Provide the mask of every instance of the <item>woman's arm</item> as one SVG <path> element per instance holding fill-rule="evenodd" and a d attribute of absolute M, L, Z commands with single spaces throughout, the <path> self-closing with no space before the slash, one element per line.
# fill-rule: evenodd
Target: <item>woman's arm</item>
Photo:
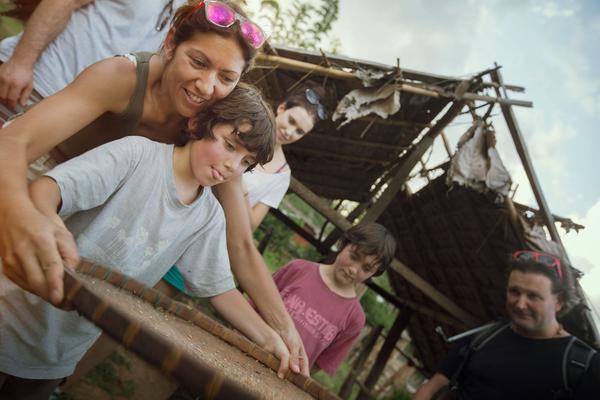
<path fill-rule="evenodd" d="M 112 58 L 100 62 L 87 69 L 70 85 L 59 93 L 44 100 L 0 131 L 0 256 L 3 261 L 3 273 L 21 287 L 58 305 L 63 299 L 62 277 L 63 260 L 69 266 L 75 266 L 78 261 L 77 249 L 71 235 L 64 227 L 60 227 L 37 210 L 28 195 L 26 176 L 28 162 L 32 161 L 81 129 L 107 111 L 120 112 L 125 109 L 135 86 L 135 67 L 127 59 Z"/>
<path fill-rule="evenodd" d="M 270 209 L 270 207 L 264 203 L 258 202 L 255 206 L 251 208 L 250 214 L 252 231 L 255 231 L 260 225 L 262 221 Z"/>
<path fill-rule="evenodd" d="M 92 2 L 92 0 L 42 0 L 32 13 L 24 28 L 23 33 L 10 58 L 0 65 L 0 100 L 7 101 L 10 107 L 14 109 L 17 104 L 25 106 L 33 87 L 33 72 L 34 66 L 45 49 L 64 29 L 74 11 L 83 6 Z"/>
<path fill-rule="evenodd" d="M 261 317 L 254 310 L 238 290 L 234 289 L 209 299 L 217 311 L 237 329 L 261 347 L 275 355 L 280 361 L 280 366 L 278 372 L 278 377 L 283 378 L 288 368 L 289 362 L 289 351 L 279 335 L 269 327 Z"/>
<path fill-rule="evenodd" d="M 290 350 L 290 366 L 294 372 L 300 372 L 308 377 L 309 373 L 308 364 L 299 360 L 306 360 L 306 354 L 300 337 L 291 318 L 287 312 L 278 291 L 262 257 L 254 245 L 246 201 L 244 197 L 241 177 L 240 177 L 215 187 L 215 192 L 224 210 L 227 223 L 227 247 L 233 272 L 243 288 L 249 295 L 258 308 L 260 314 L 265 320 L 282 338 Z"/>

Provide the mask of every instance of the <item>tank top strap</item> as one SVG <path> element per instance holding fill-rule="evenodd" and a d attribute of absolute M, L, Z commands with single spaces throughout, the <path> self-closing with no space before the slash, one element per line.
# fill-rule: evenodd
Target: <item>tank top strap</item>
<path fill-rule="evenodd" d="M 136 60 L 136 86 L 127 108 L 121 115 L 127 123 L 128 127 L 127 131 L 134 131 L 141 119 L 143 113 L 144 99 L 148 79 L 150 58 L 156 53 L 148 52 L 137 52 L 132 54 Z"/>

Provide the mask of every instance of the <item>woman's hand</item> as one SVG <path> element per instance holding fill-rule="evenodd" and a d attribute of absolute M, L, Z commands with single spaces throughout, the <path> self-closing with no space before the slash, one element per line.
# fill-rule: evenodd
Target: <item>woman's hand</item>
<path fill-rule="evenodd" d="M 3 207 L 0 216 L 0 256 L 2 260 L 3 273 L 20 287 L 45 299 L 55 305 L 59 305 L 63 299 L 63 265 L 73 268 L 78 264 L 79 258 L 75 242 L 71 234 L 64 225 L 42 214 L 30 203 L 25 205 L 15 206 L 16 202 L 10 203 L 12 207 Z"/>
<path fill-rule="evenodd" d="M 292 322 L 292 324 L 285 329 L 279 332 L 289 351 L 289 365 L 291 370 L 306 376 L 310 376 L 310 369 L 309 367 L 310 363 L 306 354 L 303 343 L 298 332 Z"/>
<path fill-rule="evenodd" d="M 287 346 L 279 335 L 275 331 L 271 330 L 273 335 L 270 335 L 262 345 L 263 349 L 273 354 L 280 360 L 280 364 L 277 373 L 279 378 L 284 378 L 286 373 L 291 367 L 289 363 L 290 359 L 290 353 Z"/>

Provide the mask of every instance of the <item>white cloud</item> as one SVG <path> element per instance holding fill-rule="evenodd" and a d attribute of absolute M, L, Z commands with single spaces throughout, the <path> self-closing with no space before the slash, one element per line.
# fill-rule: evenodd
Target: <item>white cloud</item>
<path fill-rule="evenodd" d="M 577 268 L 583 271 L 586 274 L 581 278 L 580 283 L 592 303 L 596 313 L 600 312 L 600 253 L 598 250 L 598 244 L 600 241 L 600 198 L 594 206 L 589 209 L 585 215 L 581 216 L 573 215 L 569 217 L 587 227 L 578 233 L 572 232 L 565 234 L 564 231 L 560 230 L 562 240 L 566 248 L 572 263 Z"/>
<path fill-rule="evenodd" d="M 555 2 L 551 1 L 540 5 L 539 4 L 533 7 L 533 11 L 542 15 L 549 18 L 560 17 L 572 17 L 576 11 L 573 2 L 568 2 L 568 6 L 564 4 L 560 5 Z"/>

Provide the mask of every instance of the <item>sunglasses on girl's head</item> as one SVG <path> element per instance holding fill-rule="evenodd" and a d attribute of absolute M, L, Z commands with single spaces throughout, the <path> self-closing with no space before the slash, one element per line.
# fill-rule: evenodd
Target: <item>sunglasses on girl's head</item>
<path fill-rule="evenodd" d="M 304 95 L 306 100 L 311 104 L 315 106 L 316 106 L 317 111 L 317 115 L 320 120 L 325 120 L 327 116 L 326 111 L 324 106 L 320 101 L 320 100 L 317 94 L 314 90 L 310 88 L 306 88 Z"/>
<path fill-rule="evenodd" d="M 200 7 L 204 6 L 205 16 L 208 21 L 214 25 L 223 28 L 229 28 L 237 21 L 239 22 L 241 35 L 247 43 L 255 49 L 260 48 L 264 43 L 266 39 L 266 35 L 262 29 L 256 24 L 244 17 L 238 13 L 228 5 L 219 1 L 201 1 L 190 11 L 189 15 L 195 13 Z"/>
<path fill-rule="evenodd" d="M 561 268 L 561 263 L 559 258 L 549 254 L 527 250 L 522 250 L 512 253 L 512 259 L 519 261 L 533 261 L 541 264 L 547 267 L 555 270 L 561 282 L 563 281 L 563 276 Z"/>

